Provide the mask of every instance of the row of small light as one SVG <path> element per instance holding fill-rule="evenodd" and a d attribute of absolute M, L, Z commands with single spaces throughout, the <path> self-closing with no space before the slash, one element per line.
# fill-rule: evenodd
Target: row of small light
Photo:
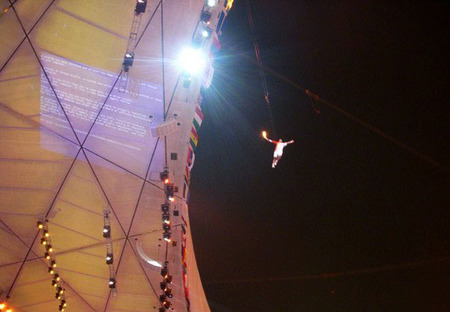
<path fill-rule="evenodd" d="M 164 312 L 166 310 L 173 310 L 171 302 L 167 299 L 173 297 L 172 291 L 173 290 L 168 287 L 172 282 L 173 277 L 169 273 L 168 265 L 168 261 L 165 261 L 164 266 L 161 270 L 161 277 L 162 275 L 164 281 L 160 282 L 160 287 L 163 292 L 163 293 L 159 298 L 161 303 L 163 307 L 159 309 L 160 312 Z"/>
<path fill-rule="evenodd" d="M 116 283 L 115 272 L 113 262 L 114 262 L 113 249 L 112 241 L 111 236 L 111 230 L 110 213 L 108 209 L 105 209 L 103 215 L 104 217 L 103 236 L 106 240 L 106 256 L 105 260 L 109 268 L 109 280 L 108 285 L 112 292 L 115 297 L 117 294 L 116 287 Z"/>
<path fill-rule="evenodd" d="M 44 258 L 48 261 L 48 273 L 54 276 L 51 283 L 56 290 L 55 298 L 61 301 L 58 308 L 59 311 L 65 311 L 67 304 L 65 297 L 65 290 L 62 285 L 62 281 L 56 269 L 57 265 L 53 255 L 53 249 L 50 234 L 48 228 L 48 220 L 37 220 L 37 226 L 41 233 L 41 237 L 40 242 L 45 248 Z"/>
<path fill-rule="evenodd" d="M 165 199 L 165 203 L 161 205 L 162 215 L 163 238 L 166 243 L 169 244 L 172 242 L 171 231 L 170 208 L 170 204 L 174 201 L 174 193 L 175 189 L 173 183 L 170 183 L 169 174 L 167 168 L 162 172 L 160 174 L 160 178 L 164 185 Z M 168 298 L 173 298 L 172 291 L 168 286 L 172 281 L 172 276 L 169 274 L 168 261 L 165 261 L 164 266 L 161 270 L 161 276 L 163 277 L 163 281 L 160 283 L 160 287 L 163 292 L 159 297 L 162 307 L 158 310 L 161 312 L 172 308 L 172 305 Z"/>

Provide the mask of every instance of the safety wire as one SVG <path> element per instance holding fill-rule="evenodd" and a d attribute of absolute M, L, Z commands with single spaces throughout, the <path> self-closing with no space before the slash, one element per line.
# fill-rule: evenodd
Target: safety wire
<path fill-rule="evenodd" d="M 270 120 L 271 128 L 273 135 L 276 136 L 275 126 L 272 114 L 268 88 L 266 79 L 261 59 L 260 55 L 259 46 L 255 35 L 253 18 L 250 6 L 248 0 L 245 0 L 246 7 L 247 11 L 247 15 L 249 24 L 253 39 L 253 43 L 255 52 L 255 56 L 258 67 L 265 99 L 267 106 Z"/>

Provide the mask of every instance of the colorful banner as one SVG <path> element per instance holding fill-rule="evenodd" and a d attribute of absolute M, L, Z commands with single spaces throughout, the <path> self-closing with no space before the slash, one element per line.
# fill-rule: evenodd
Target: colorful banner
<path fill-rule="evenodd" d="M 181 236 L 181 258 L 183 277 L 183 286 L 185 294 L 186 303 L 187 309 L 187 311 L 190 311 L 189 291 L 188 286 L 187 265 L 186 258 L 187 260 L 186 239 L 186 230 L 185 226 L 187 226 L 185 219 L 184 219 L 182 215 L 182 219 L 185 224 L 181 224 L 182 229 Z"/>

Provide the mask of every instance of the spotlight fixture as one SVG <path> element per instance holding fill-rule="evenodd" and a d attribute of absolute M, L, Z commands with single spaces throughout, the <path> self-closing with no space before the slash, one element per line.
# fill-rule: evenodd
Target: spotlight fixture
<path fill-rule="evenodd" d="M 55 261 L 53 259 L 50 263 L 51 267 L 55 268 L 57 266 Z"/>
<path fill-rule="evenodd" d="M 45 237 L 43 237 L 42 239 L 41 237 L 41 241 L 40 239 L 41 244 L 45 246 L 45 245 L 49 244 L 48 243 Z"/>
<path fill-rule="evenodd" d="M 165 233 L 167 232 L 163 233 L 163 238 L 166 242 L 170 243 L 171 241 L 171 234 L 169 233 Z"/>
<path fill-rule="evenodd" d="M 200 19 L 203 23 L 208 24 L 209 24 L 212 16 L 212 13 L 207 11 L 202 11 L 200 17 Z"/>
<path fill-rule="evenodd" d="M 169 298 L 172 298 L 173 297 L 172 290 L 173 289 L 167 288 L 164 290 L 164 294 Z"/>
<path fill-rule="evenodd" d="M 64 290 L 60 285 L 57 289 L 57 294 L 58 294 L 62 295 L 64 292 Z"/>
<path fill-rule="evenodd" d="M 167 287 L 167 283 L 165 282 L 160 282 L 160 286 L 161 290 L 163 290 L 164 291 Z"/>
<path fill-rule="evenodd" d="M 124 57 L 123 68 L 125 72 L 128 72 L 130 67 L 133 65 L 134 57 L 134 53 L 131 53 L 127 52 Z"/>
<path fill-rule="evenodd" d="M 64 306 L 60 304 L 58 308 L 59 311 L 65 311 Z"/>
<path fill-rule="evenodd" d="M 170 208 L 169 204 L 162 204 L 161 207 L 162 212 L 164 213 L 168 213 L 169 211 L 169 206 Z"/>
<path fill-rule="evenodd" d="M 166 266 L 162 268 L 161 271 L 161 276 L 165 277 L 168 273 L 168 269 Z"/>
<path fill-rule="evenodd" d="M 44 223 L 41 221 L 37 221 L 37 226 L 39 229 L 43 229 L 44 227 Z"/>
<path fill-rule="evenodd" d="M 159 298 L 162 303 L 166 301 L 166 296 L 164 295 L 160 295 Z"/>
<path fill-rule="evenodd" d="M 168 213 L 166 213 L 162 215 L 162 219 L 164 223 L 169 224 L 170 224 L 170 217 Z"/>
<path fill-rule="evenodd" d="M 45 252 L 44 257 L 45 259 L 50 260 L 50 258 L 51 258 L 49 253 L 47 252 Z"/>
<path fill-rule="evenodd" d="M 54 252 L 53 251 L 53 249 L 51 245 L 50 244 L 46 244 L 45 246 L 48 253 Z"/>
<path fill-rule="evenodd" d="M 207 5 L 210 7 L 214 7 L 216 4 L 216 0 L 207 0 Z"/>
<path fill-rule="evenodd" d="M 171 305 L 170 301 L 167 300 L 163 302 L 163 306 L 165 309 L 169 309 L 171 306 Z"/>
<path fill-rule="evenodd" d="M 62 299 L 62 295 L 57 292 L 55 295 L 55 298 L 59 300 L 60 299 Z"/>
<path fill-rule="evenodd" d="M 113 254 L 111 253 L 107 253 L 106 258 L 106 264 L 108 264 L 108 265 L 113 263 Z"/>
<path fill-rule="evenodd" d="M 58 285 L 58 281 L 54 280 L 52 280 L 52 285 L 53 287 L 57 287 Z"/>
<path fill-rule="evenodd" d="M 49 232 L 47 231 L 49 230 L 43 230 L 43 234 L 45 238 L 46 236 L 46 238 L 50 236 Z"/>
<path fill-rule="evenodd" d="M 111 234 L 111 227 L 108 225 L 104 225 L 103 232 L 103 237 L 106 238 L 110 238 Z"/>
<path fill-rule="evenodd" d="M 205 28 L 201 33 L 203 38 L 207 38 L 210 37 L 211 33 L 212 35 L 212 31 L 209 27 L 205 27 Z"/>
<path fill-rule="evenodd" d="M 143 13 L 145 13 L 146 8 L 147 4 L 147 0 L 137 0 L 135 11 L 136 15 Z"/>
<path fill-rule="evenodd" d="M 172 283 L 173 276 L 168 274 L 164 276 L 164 278 L 165 282 L 169 284 Z"/>
<path fill-rule="evenodd" d="M 174 201 L 174 184 L 172 183 L 170 183 L 165 185 L 165 191 L 167 200 L 172 201 Z"/>
<path fill-rule="evenodd" d="M 163 223 L 162 228 L 163 226 L 163 230 L 166 232 L 169 232 L 171 228 L 169 224 Z"/>
<path fill-rule="evenodd" d="M 0 302 L 0 310 L 4 309 L 6 306 L 6 302 Z"/>
<path fill-rule="evenodd" d="M 66 307 L 67 305 L 66 300 L 62 300 L 61 302 L 61 306 Z"/>
<path fill-rule="evenodd" d="M 54 273 L 55 275 L 55 271 L 53 267 L 49 267 L 48 269 L 48 273 L 53 275 Z"/>
<path fill-rule="evenodd" d="M 116 282 L 115 278 L 110 278 L 109 281 L 109 288 L 114 289 L 112 288 L 116 288 Z"/>
<path fill-rule="evenodd" d="M 169 178 L 169 173 L 167 169 L 166 169 L 160 173 L 160 177 L 161 181 L 163 181 L 166 185 L 168 182 L 166 184 L 166 180 L 170 179 Z"/>
<path fill-rule="evenodd" d="M 60 280 L 60 278 L 58 274 L 54 274 L 54 280 L 59 282 Z"/>

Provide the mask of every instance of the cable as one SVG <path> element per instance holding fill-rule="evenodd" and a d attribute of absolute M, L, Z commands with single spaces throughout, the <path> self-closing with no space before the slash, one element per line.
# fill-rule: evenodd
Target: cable
<path fill-rule="evenodd" d="M 347 276 L 351 276 L 374 273 L 388 271 L 403 269 L 425 265 L 437 263 L 446 263 L 450 262 L 450 257 L 441 257 L 443 258 L 432 259 L 391 265 L 377 267 L 358 269 L 344 272 L 338 272 L 315 274 L 299 276 L 285 277 L 259 278 L 251 279 L 229 280 L 204 282 L 204 284 L 224 284 L 247 283 L 270 282 L 288 281 L 292 281 L 314 279 L 324 279 L 322 280 L 331 279 Z"/>
<path fill-rule="evenodd" d="M 273 118 L 272 114 L 268 88 L 263 66 L 261 60 L 259 46 L 255 35 L 254 24 L 250 6 L 248 0 L 245 1 L 247 11 L 247 15 L 250 28 L 252 35 L 256 61 L 257 62 L 263 90 L 265 101 L 267 105 L 270 121 L 272 133 L 276 136 L 276 132 Z"/>

